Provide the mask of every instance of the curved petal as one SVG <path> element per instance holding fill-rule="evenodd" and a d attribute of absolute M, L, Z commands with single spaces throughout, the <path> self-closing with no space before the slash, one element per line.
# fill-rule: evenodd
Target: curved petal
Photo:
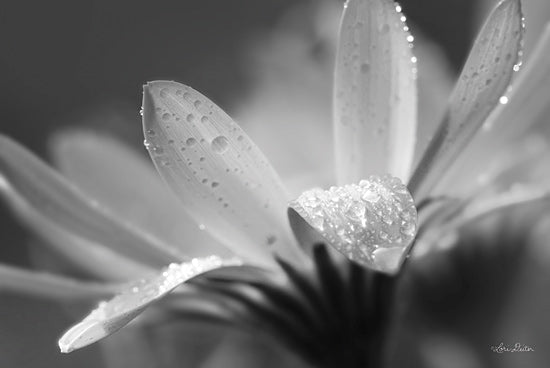
<path fill-rule="evenodd" d="M 241 262 L 235 259 L 224 260 L 218 257 L 213 256 L 205 258 L 196 258 L 190 262 L 179 264 L 172 264 L 157 274 L 147 279 L 142 280 L 128 287 L 108 302 L 103 302 L 83 320 L 67 331 L 59 341 L 61 352 L 67 353 L 93 343 L 119 330 L 143 312 L 148 306 L 164 297 L 174 289 L 192 278 L 213 270 L 228 267 L 242 266 Z"/>
<path fill-rule="evenodd" d="M 417 105 L 416 76 L 416 58 L 412 56 L 411 46 L 412 37 L 408 32 L 400 7 L 390 0 L 349 0 L 342 19 L 335 71 L 334 98 L 334 117 L 337 178 L 340 185 L 357 182 L 373 174 L 383 175 L 388 172 L 406 182 L 408 178 L 413 158 L 416 133 Z"/>
<path fill-rule="evenodd" d="M 285 258 L 295 261 L 302 259 L 303 255 L 295 243 L 286 220 L 286 209 L 287 197 L 278 177 L 262 153 L 229 116 L 199 92 L 176 82 L 156 81 L 144 85 L 143 108 L 143 122 L 146 145 L 159 173 L 180 199 L 189 213 L 203 227 L 239 255 L 250 260 L 264 264 L 272 264 L 270 248 Z"/>
<path fill-rule="evenodd" d="M 108 136 L 84 130 L 68 130 L 56 134 L 50 145 L 56 164 L 64 176 L 77 185 L 80 190 L 98 201 L 111 212 L 131 223 L 142 230 L 177 248 L 188 257 L 196 257 L 211 254 L 223 255 L 226 250 L 206 232 L 199 229 L 198 225 L 189 216 L 175 197 L 166 187 L 148 161 L 124 143 Z"/>
<path fill-rule="evenodd" d="M 47 299 L 76 301 L 79 300 L 95 300 L 113 295 L 121 289 L 121 285 L 109 284 L 105 284 L 86 282 L 42 272 L 29 271 L 16 267 L 0 264 L 0 292 L 12 292 L 34 296 Z"/>
<path fill-rule="evenodd" d="M 0 192 L 12 206 L 18 215 L 32 226 L 40 222 L 47 227 L 61 229 L 92 244 L 97 243 L 111 248 L 116 252 L 130 259 L 146 264 L 158 266 L 168 263 L 175 259 L 185 259 L 178 252 L 121 220 L 114 217 L 98 204 L 85 196 L 58 174 L 25 149 L 7 137 L 0 136 Z"/>
<path fill-rule="evenodd" d="M 550 23 L 546 28 L 530 59 L 526 60 L 526 65 L 518 74 L 510 94 L 491 116 L 480 132 L 471 143 L 465 153 L 461 156 L 447 176 L 436 189 L 441 192 L 445 191 L 451 194 L 467 195 L 486 180 L 488 170 L 492 172 L 492 167 L 502 167 L 510 164 L 510 159 L 533 148 L 530 135 L 537 139 L 544 139 L 547 143 L 550 138 L 550 131 L 548 121 L 550 110 Z M 540 174 L 549 171 L 544 169 Z M 522 140 L 526 135 L 527 141 Z"/>
<path fill-rule="evenodd" d="M 509 85 L 513 72 L 519 68 L 519 59 L 521 52 L 523 29 L 523 21 L 520 0 L 502 0 L 491 14 L 479 34 L 468 58 L 452 95 L 443 121 L 436 132 L 432 141 L 425 152 L 410 181 L 409 186 L 416 200 L 422 200 L 437 183 L 453 161 L 474 135 L 497 104 Z"/>
<path fill-rule="evenodd" d="M 380 177 L 372 175 L 367 179 L 355 184 L 338 187 L 332 187 L 326 191 L 315 189 L 305 192 L 296 200 L 291 202 L 288 214 L 295 233 L 303 247 L 309 248 L 320 242 L 328 244 L 350 259 L 365 267 L 388 273 L 397 272 L 416 234 L 417 212 L 412 198 L 406 187 L 398 178 L 387 175 Z"/>

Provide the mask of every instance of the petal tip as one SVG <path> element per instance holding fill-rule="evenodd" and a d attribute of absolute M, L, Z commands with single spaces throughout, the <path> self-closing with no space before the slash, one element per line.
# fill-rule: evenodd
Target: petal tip
<path fill-rule="evenodd" d="M 70 328 L 58 341 L 58 346 L 62 354 L 63 353 L 69 353 L 89 345 L 97 341 L 106 335 L 105 330 L 98 324 L 93 321 L 89 321 L 83 320 L 83 321 Z"/>

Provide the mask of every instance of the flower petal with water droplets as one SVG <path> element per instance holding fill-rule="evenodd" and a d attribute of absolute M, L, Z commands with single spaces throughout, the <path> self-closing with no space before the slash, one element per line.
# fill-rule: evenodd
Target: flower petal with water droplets
<path fill-rule="evenodd" d="M 189 213 L 197 222 L 241 257 L 266 265 L 272 263 L 270 247 L 283 257 L 295 261 L 301 260 L 303 256 L 293 239 L 286 218 L 286 194 L 277 175 L 263 154 L 232 119 L 227 114 L 199 92 L 179 83 L 167 81 L 155 81 L 144 86 L 143 107 L 143 122 L 146 146 L 159 173 L 180 199 Z"/>
<path fill-rule="evenodd" d="M 510 166 L 516 160 L 511 160 L 537 149 L 543 144 L 547 143 L 550 132 L 548 121 L 550 110 L 550 23 L 546 28 L 538 44 L 513 83 L 511 92 L 503 102 L 493 113 L 480 131 L 472 141 L 465 153 L 461 155 L 446 177 L 436 188 L 438 192 L 444 192 L 448 194 L 466 196 L 480 185 L 484 185 L 486 177 L 496 168 Z M 539 175 L 547 174 L 548 170 L 541 165 L 539 172 L 530 171 Z M 516 177 L 517 181 L 523 181 L 526 177 Z M 539 154 L 548 156 L 548 147 L 545 152 Z"/>
<path fill-rule="evenodd" d="M 315 189 L 305 192 L 296 200 L 291 202 L 288 214 L 292 225 L 303 246 L 314 246 L 321 239 L 311 230 L 316 230 L 324 239 L 323 243 L 327 243 L 351 260 L 365 267 L 388 273 L 395 273 L 399 268 L 415 236 L 417 227 L 417 212 L 412 198 L 406 187 L 398 178 L 387 175 L 381 177 L 373 175 L 357 184 L 333 187 L 326 191 Z M 316 243 L 308 244 L 308 240 Z"/>
<path fill-rule="evenodd" d="M 161 299 L 181 284 L 193 278 L 210 271 L 227 267 L 242 266 L 242 262 L 236 259 L 224 260 L 215 256 L 203 258 L 196 258 L 189 262 L 180 264 L 172 264 L 157 274 L 147 279 L 144 279 L 129 286 L 123 291 L 112 299 L 106 302 L 101 302 L 97 308 L 90 313 L 87 317 L 67 331 L 58 342 L 61 352 L 67 353 L 93 343 L 117 331 L 139 315 L 151 304 Z"/>
<path fill-rule="evenodd" d="M 0 191 L 18 215 L 32 226 L 39 221 L 59 228 L 68 233 L 86 240 L 91 244 L 96 243 L 113 249 L 113 251 L 132 260 L 148 265 L 159 266 L 184 257 L 175 250 L 148 236 L 138 229 L 113 216 L 98 204 L 85 196 L 56 172 L 51 169 L 23 147 L 5 136 L 0 136 Z"/>
<path fill-rule="evenodd" d="M 501 97 L 505 93 L 514 72 L 519 67 L 522 43 L 523 27 L 523 21 L 520 0 L 502 0 L 491 14 L 479 34 L 472 49 L 450 99 L 446 114 L 433 139 L 416 169 L 409 184 L 412 193 L 416 200 L 422 200 L 437 183 L 448 168 L 482 125 L 485 120 L 498 104 Z"/>
<path fill-rule="evenodd" d="M 409 33 L 399 8 L 392 0 L 349 0 L 342 19 L 335 71 L 334 98 L 334 115 L 336 166 L 338 183 L 342 185 L 360 181 L 372 174 L 391 174 L 406 182 L 409 176 L 412 163 L 416 136 L 417 104 L 416 75 L 416 58 L 412 56 L 411 45 L 412 37 Z"/>
<path fill-rule="evenodd" d="M 228 251 L 204 231 L 200 230 L 198 224 L 193 221 L 171 191 L 167 189 L 148 159 L 140 156 L 125 143 L 108 136 L 89 131 L 72 129 L 56 134 L 50 145 L 54 156 L 55 162 L 61 173 L 78 186 L 80 190 L 104 205 L 113 213 L 168 244 L 175 247 L 188 257 L 198 257 L 211 254 L 230 255 Z"/>

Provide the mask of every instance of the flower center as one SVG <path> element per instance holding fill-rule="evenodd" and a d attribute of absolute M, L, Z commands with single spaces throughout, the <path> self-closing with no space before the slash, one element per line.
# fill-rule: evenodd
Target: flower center
<path fill-rule="evenodd" d="M 372 175 L 367 179 L 355 184 L 338 187 L 332 187 L 328 190 L 314 189 L 305 192 L 289 205 L 312 227 L 318 231 L 329 244 L 349 259 L 363 265 L 380 271 L 393 273 L 398 270 L 416 233 L 417 213 L 413 199 L 406 186 L 397 178 L 389 175 L 379 176 Z"/>

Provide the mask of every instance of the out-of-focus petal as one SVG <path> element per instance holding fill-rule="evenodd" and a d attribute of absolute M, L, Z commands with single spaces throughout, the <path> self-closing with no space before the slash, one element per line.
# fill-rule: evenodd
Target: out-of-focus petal
<path fill-rule="evenodd" d="M 422 257 L 428 254 L 435 249 L 444 249 L 453 245 L 456 241 L 456 231 L 468 224 L 472 224 L 488 216 L 503 210 L 544 204 L 548 205 L 550 202 L 550 190 L 544 190 L 536 187 L 528 186 L 517 186 L 505 191 L 487 196 L 475 196 L 455 207 L 455 211 L 444 218 L 437 218 L 434 222 L 427 224 L 425 231 L 419 231 L 413 255 L 415 257 Z"/>
<path fill-rule="evenodd" d="M 83 320 L 74 326 L 63 335 L 59 341 L 61 351 L 67 353 L 93 343 L 117 331 L 138 316 L 151 304 L 161 299 L 181 284 L 195 277 L 210 271 L 227 267 L 242 266 L 241 261 L 234 259 L 224 260 L 218 257 L 213 256 L 205 258 L 196 258 L 189 262 L 180 264 L 172 264 L 157 274 L 147 279 L 144 279 L 129 286 L 119 294 L 107 302 L 103 302 Z"/>
<path fill-rule="evenodd" d="M 158 171 L 184 204 L 189 213 L 198 223 L 232 250 L 246 259 L 266 265 L 273 264 L 270 248 L 286 259 L 299 262 L 304 256 L 295 243 L 286 220 L 286 204 L 288 199 L 277 175 L 263 154 L 232 119 L 227 114 L 199 92 L 176 82 L 158 81 L 144 85 L 143 114 L 144 133 L 146 137 L 146 145 Z"/>
<path fill-rule="evenodd" d="M 514 82 L 511 92 L 491 116 L 481 130 L 455 164 L 445 179 L 438 186 L 437 191 L 451 194 L 466 195 L 481 184 L 487 182 L 487 175 L 494 171 L 494 167 L 505 167 L 510 164 L 509 159 L 519 155 L 523 155 L 533 149 L 532 139 L 544 140 L 548 143 L 550 139 L 550 125 L 548 121 L 550 110 L 550 24 L 546 29 L 532 54 L 530 59 L 526 60 L 525 67 L 518 73 L 518 77 Z M 548 170 L 541 170 L 539 174 L 548 173 Z M 518 176 L 519 181 L 526 179 Z"/>
<path fill-rule="evenodd" d="M 545 140 L 531 137 L 531 139 L 519 140 L 518 144 L 514 145 L 517 150 L 501 150 L 498 160 L 492 160 L 494 165 L 487 164 L 485 172 L 478 178 L 477 183 L 480 185 L 474 190 L 468 192 L 470 196 L 480 193 L 486 192 L 499 193 L 510 189 L 515 186 L 528 185 L 542 189 L 550 189 L 550 172 L 548 168 L 550 161 L 550 148 Z"/>
<path fill-rule="evenodd" d="M 29 271 L 16 267 L 0 264 L 0 292 L 11 292 L 35 296 L 40 298 L 58 300 L 68 300 L 72 301 L 83 300 L 92 300 L 111 296 L 120 290 L 121 286 L 113 284 L 105 284 L 86 282 L 42 272 Z"/>
<path fill-rule="evenodd" d="M 0 175 L 0 192 L 5 194 L 11 206 L 28 227 L 45 241 L 40 242 L 40 246 L 47 245 L 57 253 L 62 255 L 64 262 L 68 261 L 76 266 L 81 270 L 100 279 L 107 280 L 128 280 L 143 276 L 154 269 L 123 255 L 104 245 L 98 243 L 93 239 L 86 238 L 76 234 L 70 229 L 56 221 L 55 217 L 49 216 L 47 211 L 36 207 L 19 192 L 24 186 L 18 187 L 19 191 L 13 190 L 12 186 L 3 180 Z M 39 206 L 45 202 L 35 202 Z"/>
<path fill-rule="evenodd" d="M 185 259 L 177 251 L 120 219 L 116 218 L 95 202 L 85 196 L 58 174 L 25 149 L 7 137 L 0 136 L 0 191 L 19 216 L 31 226 L 39 223 L 47 228 L 61 228 L 65 232 L 84 239 L 90 243 L 97 243 L 111 248 L 116 252 L 130 259 L 150 265 L 161 265 L 177 259 Z"/>
<path fill-rule="evenodd" d="M 220 255 L 226 250 L 207 233 L 199 229 L 198 225 L 189 216 L 175 197 L 166 187 L 148 161 L 141 157 L 133 150 L 122 142 L 104 135 L 82 130 L 69 130 L 58 133 L 52 141 L 51 147 L 56 164 L 64 176 L 68 177 L 82 191 L 99 202 L 111 212 L 169 244 L 176 247 L 187 256 L 196 257 L 214 253 Z"/>
<path fill-rule="evenodd" d="M 417 105 L 416 74 L 416 58 L 412 56 L 411 46 L 412 37 L 408 32 L 400 7 L 390 0 L 349 0 L 342 19 L 339 44 L 336 61 L 334 92 L 334 111 L 336 166 L 338 182 L 341 185 L 357 182 L 371 174 L 381 174 L 389 173 L 407 182 L 411 168 L 416 135 Z"/>
<path fill-rule="evenodd" d="M 233 115 L 252 140 L 261 148 L 281 177 L 292 198 L 296 197 L 302 192 L 315 186 L 327 187 L 335 183 L 333 157 L 333 133 L 331 111 L 334 54 L 336 49 L 338 23 L 341 15 L 341 3 L 329 0 L 320 0 L 313 2 L 297 2 L 269 33 L 256 36 L 245 55 L 251 83 L 245 96 L 238 99 Z M 300 177 L 299 185 L 295 186 L 297 177 Z"/>
<path fill-rule="evenodd" d="M 82 271 L 99 279 L 110 280 L 125 281 L 141 277 L 153 271 L 154 268 L 131 259 L 116 252 L 109 248 L 90 240 L 76 236 L 72 233 L 58 226 L 46 218 L 35 212 L 29 211 L 25 220 L 32 229 L 43 238 L 44 242 L 35 242 L 34 246 L 48 246 L 55 251 L 57 256 L 61 255 L 58 259 L 61 263 L 69 261 L 72 265 L 77 266 L 79 271 Z"/>
<path fill-rule="evenodd" d="M 422 200 L 437 183 L 453 161 L 478 130 L 506 91 L 518 62 L 520 55 L 523 31 L 523 24 L 520 0 L 502 0 L 491 14 L 480 32 L 451 97 L 446 114 L 434 137 L 412 177 L 409 186 L 416 200 Z"/>

